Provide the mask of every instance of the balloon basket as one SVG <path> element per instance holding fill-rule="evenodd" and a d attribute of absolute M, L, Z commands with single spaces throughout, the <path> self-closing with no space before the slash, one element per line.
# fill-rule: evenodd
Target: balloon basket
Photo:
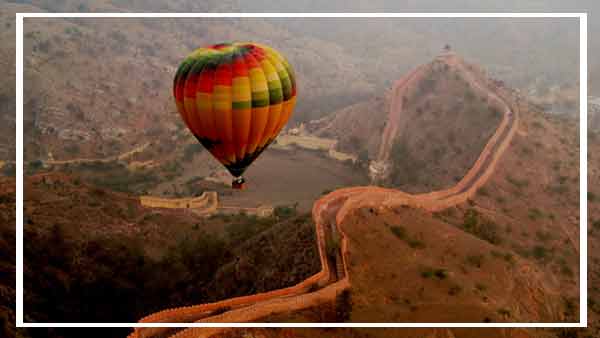
<path fill-rule="evenodd" d="M 232 188 L 237 190 L 241 190 L 245 189 L 245 181 L 243 177 L 237 177 L 239 178 L 235 178 L 232 182 Z"/>

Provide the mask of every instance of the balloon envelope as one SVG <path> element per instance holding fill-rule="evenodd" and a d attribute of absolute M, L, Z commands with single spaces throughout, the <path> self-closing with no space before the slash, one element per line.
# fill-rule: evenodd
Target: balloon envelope
<path fill-rule="evenodd" d="M 265 45 L 249 42 L 222 43 L 198 49 L 186 57 L 177 70 L 174 80 L 173 92 L 179 113 L 187 126 L 200 143 L 235 177 L 240 177 L 246 169 L 277 136 L 291 116 L 296 100 L 296 87 L 294 71 L 289 63 L 279 52 Z"/>

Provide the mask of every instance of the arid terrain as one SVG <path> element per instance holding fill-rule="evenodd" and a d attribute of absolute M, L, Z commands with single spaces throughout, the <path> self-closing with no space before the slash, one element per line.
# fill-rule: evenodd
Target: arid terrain
<path fill-rule="evenodd" d="M 567 21 L 545 26 L 543 22 L 453 23 L 331 20 L 233 19 L 55 19 L 25 19 L 24 39 L 25 121 L 24 240 L 25 321 L 40 322 L 575 322 L 579 320 L 579 143 L 577 63 L 577 26 Z M 588 329 L 216 329 L 30 329 L 14 328 L 15 290 L 14 66 L 14 12 L 172 10 L 183 4 L 186 11 L 239 11 L 253 6 L 239 1 L 176 2 L 170 3 L 96 0 L 89 3 L 35 0 L 0 3 L 1 42 L 0 67 L 11 84 L 0 88 L 0 282 L 0 336 L 5 337 L 393 337 L 592 338 L 600 335 L 600 144 L 598 104 L 590 104 L 588 164 Z M 229 174 L 193 138 L 179 118 L 171 97 L 172 78 L 179 61 L 197 46 L 225 40 L 259 40 L 283 50 L 298 74 L 299 104 L 284 134 L 332 145 L 315 149 L 299 144 L 268 148 L 246 173 L 247 190 L 231 191 Z M 189 205 L 165 208 L 143 204 L 144 197 L 174 204 L 175 199 L 199 199 L 215 195 L 211 211 Z M 598 62 L 591 60 L 590 86 L 598 82 Z M 590 102 L 596 102 L 598 93 L 590 89 Z M 348 156 L 337 160 L 332 150 Z"/>

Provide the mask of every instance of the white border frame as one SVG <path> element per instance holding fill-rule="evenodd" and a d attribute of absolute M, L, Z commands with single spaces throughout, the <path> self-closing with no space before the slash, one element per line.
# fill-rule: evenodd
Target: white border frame
<path fill-rule="evenodd" d="M 445 328 L 456 327 L 587 327 L 587 225 L 588 221 L 587 206 L 587 55 L 587 13 L 16 13 L 16 192 L 16 311 L 17 327 L 413 327 Z M 579 303 L 580 323 L 25 323 L 23 308 L 23 160 L 23 32 L 24 18 L 63 18 L 61 17 L 78 18 L 579 18 L 580 38 L 580 173 L 580 295 Z"/>

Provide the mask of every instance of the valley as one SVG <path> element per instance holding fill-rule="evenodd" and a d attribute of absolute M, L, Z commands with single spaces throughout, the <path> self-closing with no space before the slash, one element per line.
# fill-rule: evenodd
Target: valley
<path fill-rule="evenodd" d="M 579 132 L 576 34 L 570 22 L 467 21 L 369 20 L 276 18 L 100 19 L 26 19 L 24 35 L 25 90 L 24 241 L 25 320 L 30 322 L 251 323 L 473 322 L 478 323 L 544 322 L 576 322 L 580 316 Z M 245 173 L 246 190 L 231 190 L 231 176 L 193 136 L 181 120 L 172 99 L 173 75 L 179 61 L 196 47 L 227 40 L 255 40 L 278 48 L 289 60 L 297 74 L 298 104 L 288 125 Z M 0 93 L 0 212 L 0 336 L 30 338 L 108 337 L 240 337 L 591 338 L 600 335 L 600 169 L 597 94 L 590 90 L 588 122 L 588 322 L 588 329 L 450 328 L 369 329 L 363 328 L 177 328 L 155 327 L 74 330 L 15 328 L 15 197 L 14 86 L 1 87 Z M 14 83 L 14 12 L 172 10 L 183 4 L 187 11 L 236 10 L 252 7 L 238 1 L 177 2 L 101 1 L 89 2 L 31 0 L 0 3 L 1 41 L 8 47 L 0 53 L 0 67 Z M 597 68 L 592 60 L 590 81 L 595 84 Z"/>

